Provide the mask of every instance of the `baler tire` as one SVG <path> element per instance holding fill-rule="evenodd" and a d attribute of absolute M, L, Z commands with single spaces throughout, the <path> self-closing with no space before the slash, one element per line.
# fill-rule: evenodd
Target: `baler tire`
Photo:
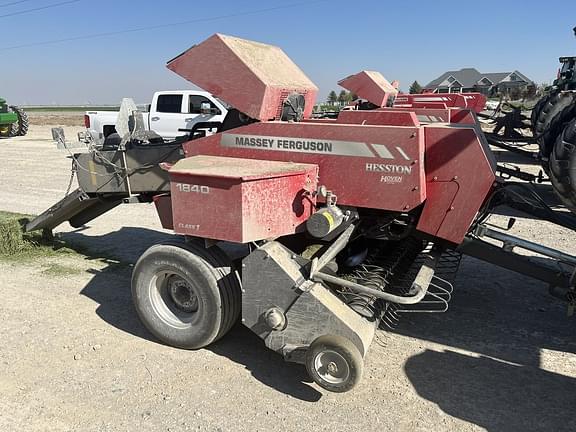
<path fill-rule="evenodd" d="M 567 92 L 559 92 L 551 95 L 541 109 L 534 128 L 534 133 L 538 140 L 540 156 L 546 161 L 549 157 L 554 147 L 557 137 L 561 133 L 565 123 L 571 119 L 576 109 L 576 99 L 573 93 Z M 547 171 L 548 166 L 544 163 L 544 167 Z"/>
<path fill-rule="evenodd" d="M 20 136 L 24 136 L 27 134 L 29 127 L 29 119 L 27 113 L 22 109 L 15 106 L 10 107 L 15 111 L 18 117 L 18 128 L 17 135 Z"/>
<path fill-rule="evenodd" d="M 363 358 L 357 347 L 348 339 L 340 336 L 327 335 L 319 337 L 313 341 L 307 351 L 306 355 L 305 364 L 309 375 L 319 386 L 329 391 L 341 393 L 351 390 L 361 380 L 363 369 Z M 331 363 L 336 365 L 336 371 L 330 371 L 326 362 Z"/>
<path fill-rule="evenodd" d="M 239 278 L 227 256 L 215 246 L 209 249 L 193 243 L 168 242 L 151 246 L 140 258 L 135 265 L 132 278 L 132 297 L 137 312 L 142 322 L 151 333 L 163 342 L 176 347 L 187 349 L 200 349 L 216 341 L 225 335 L 239 318 L 241 303 L 241 292 Z"/>
<path fill-rule="evenodd" d="M 572 212 L 576 212 L 576 117 L 565 128 L 558 137 L 552 153 L 550 157 L 550 179 L 554 190 L 561 200 Z"/>

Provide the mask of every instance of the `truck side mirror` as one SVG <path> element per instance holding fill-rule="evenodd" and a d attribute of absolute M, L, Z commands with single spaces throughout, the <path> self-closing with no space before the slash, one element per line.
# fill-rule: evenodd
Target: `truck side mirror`
<path fill-rule="evenodd" d="M 212 114 L 212 110 L 211 105 L 209 102 L 202 102 L 200 108 L 201 115 L 202 114 Z"/>

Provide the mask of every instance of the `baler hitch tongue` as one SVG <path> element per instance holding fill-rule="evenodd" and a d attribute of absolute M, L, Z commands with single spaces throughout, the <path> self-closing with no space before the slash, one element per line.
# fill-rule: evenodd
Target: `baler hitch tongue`
<path fill-rule="evenodd" d="M 556 249 L 526 240 L 489 227 L 485 224 L 480 224 L 464 240 L 462 244 L 458 247 L 458 251 L 465 254 L 544 282 L 549 284 L 549 293 L 553 296 L 568 303 L 568 312 L 570 316 L 576 305 L 576 257 Z M 544 263 L 535 260 L 527 255 L 516 253 L 514 249 L 521 249 L 540 256 Z M 483 238 L 491 239 L 490 243 L 481 239 Z M 493 241 L 501 243 L 500 245 L 494 244 Z"/>

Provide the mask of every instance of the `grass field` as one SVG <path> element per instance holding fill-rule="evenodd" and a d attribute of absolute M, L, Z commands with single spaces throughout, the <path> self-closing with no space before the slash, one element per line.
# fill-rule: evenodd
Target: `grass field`
<path fill-rule="evenodd" d="M 25 111 L 30 113 L 39 112 L 68 112 L 72 113 L 88 111 L 118 111 L 120 107 L 118 106 L 34 106 L 32 107 L 22 107 Z"/>

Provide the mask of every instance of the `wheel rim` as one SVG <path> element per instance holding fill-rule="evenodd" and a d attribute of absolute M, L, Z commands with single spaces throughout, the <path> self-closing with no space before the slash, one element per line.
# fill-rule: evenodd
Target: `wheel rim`
<path fill-rule="evenodd" d="M 156 315 L 166 324 L 179 329 L 190 328 L 200 312 L 201 304 L 196 288 L 185 276 L 175 271 L 171 270 L 159 272 L 151 279 L 148 291 L 151 305 Z"/>
<path fill-rule="evenodd" d="M 331 384 L 337 385 L 346 383 L 350 376 L 350 368 L 348 363 L 344 357 L 338 352 L 331 350 L 326 350 L 317 354 L 314 360 L 314 368 L 319 377 L 325 381 Z"/>

